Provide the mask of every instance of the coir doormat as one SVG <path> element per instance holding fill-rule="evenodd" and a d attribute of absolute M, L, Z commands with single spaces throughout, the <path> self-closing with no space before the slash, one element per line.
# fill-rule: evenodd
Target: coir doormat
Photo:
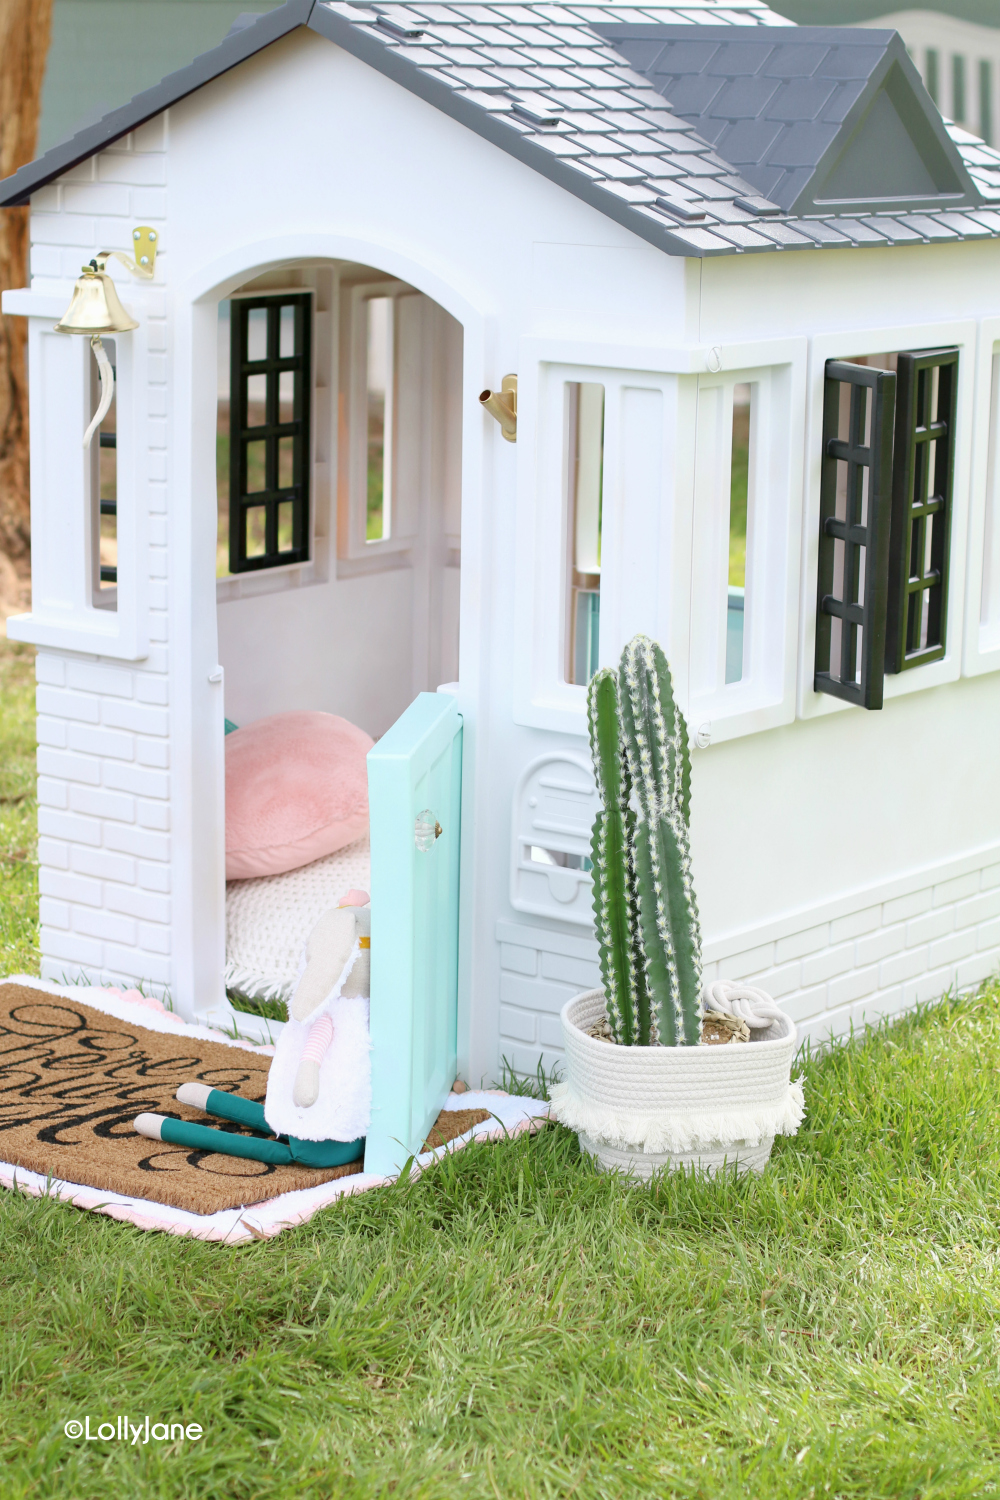
<path fill-rule="evenodd" d="M 263 1103 L 271 1049 L 259 1050 L 245 1043 L 208 1039 L 205 1030 L 172 1017 L 132 1019 L 130 1004 L 92 1006 L 74 996 L 70 987 L 0 983 L 0 1160 L 35 1177 L 102 1190 L 122 1200 L 146 1200 L 204 1217 L 316 1188 L 334 1180 L 363 1174 L 363 1161 L 325 1170 L 275 1166 L 151 1141 L 135 1133 L 132 1122 L 142 1112 L 169 1114 L 206 1123 L 206 1116 L 175 1101 L 178 1085 L 192 1080 Z M 429 1144 L 440 1146 L 489 1118 L 488 1109 L 441 1112 Z"/>

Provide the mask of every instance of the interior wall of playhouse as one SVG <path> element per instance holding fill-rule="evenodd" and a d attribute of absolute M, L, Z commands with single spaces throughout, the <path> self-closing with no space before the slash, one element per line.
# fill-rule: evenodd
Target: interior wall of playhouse
<path fill-rule="evenodd" d="M 219 303 L 217 481 L 218 504 L 217 577 L 219 659 L 224 671 L 226 718 L 239 725 L 290 709 L 316 709 L 344 716 L 378 738 L 420 692 L 457 680 L 461 543 L 462 329 L 453 317 L 417 289 L 372 267 L 339 262 L 287 266 L 253 277 Z M 291 352 L 293 302 L 282 303 L 283 294 L 303 301 L 311 364 L 307 396 L 292 395 L 298 372 L 280 373 L 277 418 L 288 427 L 295 398 L 302 402 L 309 429 L 298 482 L 305 495 L 303 559 L 295 561 L 290 500 L 278 501 L 278 562 L 264 556 L 266 503 L 247 506 L 248 557 L 233 571 L 229 518 L 239 516 L 240 498 L 229 489 L 232 445 L 241 441 L 234 425 L 231 380 L 233 324 L 242 300 L 248 302 L 246 352 L 251 360 L 264 361 L 269 308 Z M 294 438 L 277 438 L 276 475 L 266 474 L 267 440 L 244 438 L 246 499 L 265 494 L 275 478 L 282 495 L 292 494 Z M 250 432 L 266 431 L 266 375 L 249 376 L 245 421 Z"/>

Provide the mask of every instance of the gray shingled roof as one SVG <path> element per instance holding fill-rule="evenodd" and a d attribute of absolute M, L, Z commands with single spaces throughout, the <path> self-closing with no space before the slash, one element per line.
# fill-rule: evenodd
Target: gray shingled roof
<path fill-rule="evenodd" d="M 681 28 L 694 39 L 705 23 L 713 34 L 724 29 L 734 42 L 806 40 L 765 7 L 742 0 L 728 7 L 710 1 L 671 10 L 549 4 L 381 3 L 370 6 L 338 0 L 290 0 L 126 106 L 19 172 L 0 187 L 0 203 L 22 202 L 46 182 L 301 24 L 326 37 L 669 254 L 695 256 L 837 244 L 842 247 L 1000 236 L 1000 213 L 982 208 L 844 215 L 825 210 L 806 217 L 779 215 L 752 177 L 760 161 L 741 171 L 621 55 L 623 28 L 662 29 L 664 45 Z M 961 174 L 963 160 L 977 182 L 967 180 L 966 197 L 1000 200 L 1000 155 L 957 128 L 949 126 L 942 150 L 952 149 L 952 171 Z M 880 34 L 863 31 L 869 48 Z"/>
<path fill-rule="evenodd" d="M 788 28 L 776 33 L 734 34 L 733 27 L 617 24 L 596 28 L 662 95 L 677 114 L 772 201 L 794 215 L 844 209 L 844 200 L 851 200 L 849 211 L 979 206 L 979 195 L 898 35 L 893 31 L 818 27 Z"/>

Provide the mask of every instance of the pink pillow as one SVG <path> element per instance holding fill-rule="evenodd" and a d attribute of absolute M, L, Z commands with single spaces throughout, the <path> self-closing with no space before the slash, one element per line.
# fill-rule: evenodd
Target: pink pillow
<path fill-rule="evenodd" d="M 366 756 L 374 741 L 358 727 L 337 716 L 313 711 L 297 711 L 270 716 L 226 736 L 226 879 L 241 879 L 286 872 L 323 857 L 366 835 L 369 827 Z"/>

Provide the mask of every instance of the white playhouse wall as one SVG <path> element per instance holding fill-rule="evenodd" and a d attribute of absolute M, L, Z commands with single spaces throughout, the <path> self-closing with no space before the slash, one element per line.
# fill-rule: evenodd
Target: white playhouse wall
<path fill-rule="evenodd" d="M 1000 806 L 993 753 L 1000 738 L 1000 566 L 982 591 L 990 451 L 1000 319 L 996 244 L 741 255 L 699 262 L 668 258 L 321 38 L 300 32 L 283 40 L 34 196 L 32 292 L 5 299 L 5 309 L 32 314 L 35 589 L 32 618 L 10 632 L 39 643 L 43 973 L 151 980 L 190 1015 L 223 997 L 223 687 L 217 630 L 215 455 L 216 302 L 250 277 L 281 263 L 347 260 L 381 268 L 437 300 L 464 328 L 459 708 L 465 720 L 459 1058 L 469 1078 L 495 1077 L 503 1056 L 524 1072 L 559 1064 L 558 1007 L 596 977 L 595 947 L 580 883 L 527 870 L 518 852 L 547 796 L 558 799 L 568 847 L 578 849 L 592 813 L 582 689 L 561 683 L 564 537 L 562 393 L 566 380 L 602 381 L 606 391 L 602 659 L 611 663 L 636 629 L 656 636 L 668 651 L 684 711 L 707 747 L 693 752 L 693 845 L 708 974 L 761 978 L 814 1036 L 982 978 L 1000 958 Z M 947 658 L 887 682 L 885 710 L 870 714 L 812 694 L 820 413 L 825 358 L 954 342 L 963 345 Z M 78 544 L 60 521 L 83 481 L 77 424 L 64 416 L 88 349 L 46 330 L 65 307 L 78 266 L 98 248 L 125 246 L 139 221 L 162 230 L 154 287 L 116 280 L 141 327 L 126 338 L 134 375 L 119 374 L 119 502 L 122 575 L 138 581 L 112 627 L 85 603 Z M 727 390 L 737 378 L 754 382 L 762 421 L 748 555 L 748 680 L 724 685 L 728 473 L 718 464 Z M 506 444 L 475 398 L 510 370 L 519 373 L 519 442 Z M 288 645 L 320 669 L 335 643 L 306 632 Z M 284 619 L 290 592 L 267 608 Z"/>
<path fill-rule="evenodd" d="M 689 263 L 693 350 L 715 373 L 677 377 L 676 408 L 665 401 L 658 431 L 671 463 L 662 480 L 634 471 L 636 444 L 616 441 L 614 425 L 636 420 L 640 392 L 656 388 L 651 350 L 608 351 L 607 360 L 634 365 L 607 420 L 601 658 L 610 665 L 633 629 L 645 628 L 665 645 L 690 726 L 709 745 L 692 751 L 692 837 L 695 879 L 703 925 L 706 976 L 752 980 L 779 998 L 807 1036 L 819 1038 L 982 980 L 1000 961 L 1000 795 L 996 775 L 1000 725 L 1000 510 L 993 450 L 998 398 L 998 246 L 986 240 L 965 245 L 731 257 Z M 823 378 L 826 359 L 955 344 L 961 349 L 946 655 L 940 662 L 885 678 L 885 708 L 870 713 L 813 691 Z M 559 1066 L 559 1008 L 574 992 L 598 982 L 595 944 L 581 924 L 543 931 L 517 914 L 496 924 L 501 966 L 500 1050 L 521 1069 Z M 747 583 L 748 681 L 724 685 L 719 651 L 724 605 L 729 487 L 714 389 L 724 382 L 751 381 L 769 402 L 768 433 L 752 463 L 760 481 L 751 505 Z M 506 682 L 520 724 L 571 727 L 571 690 L 553 688 L 543 666 L 546 600 L 520 572 L 522 613 L 513 620 L 520 644 Z M 520 449 L 519 528 L 506 540 L 511 566 L 546 538 L 548 494 L 525 475 L 538 457 Z M 517 729 L 495 764 L 516 768 L 558 741 Z M 519 788 L 508 774 L 515 827 L 530 828 L 530 785 Z M 585 779 L 585 744 L 565 749 L 561 780 Z M 659 497 L 659 520 L 643 489 Z M 579 828 L 589 820 L 581 793 Z"/>

